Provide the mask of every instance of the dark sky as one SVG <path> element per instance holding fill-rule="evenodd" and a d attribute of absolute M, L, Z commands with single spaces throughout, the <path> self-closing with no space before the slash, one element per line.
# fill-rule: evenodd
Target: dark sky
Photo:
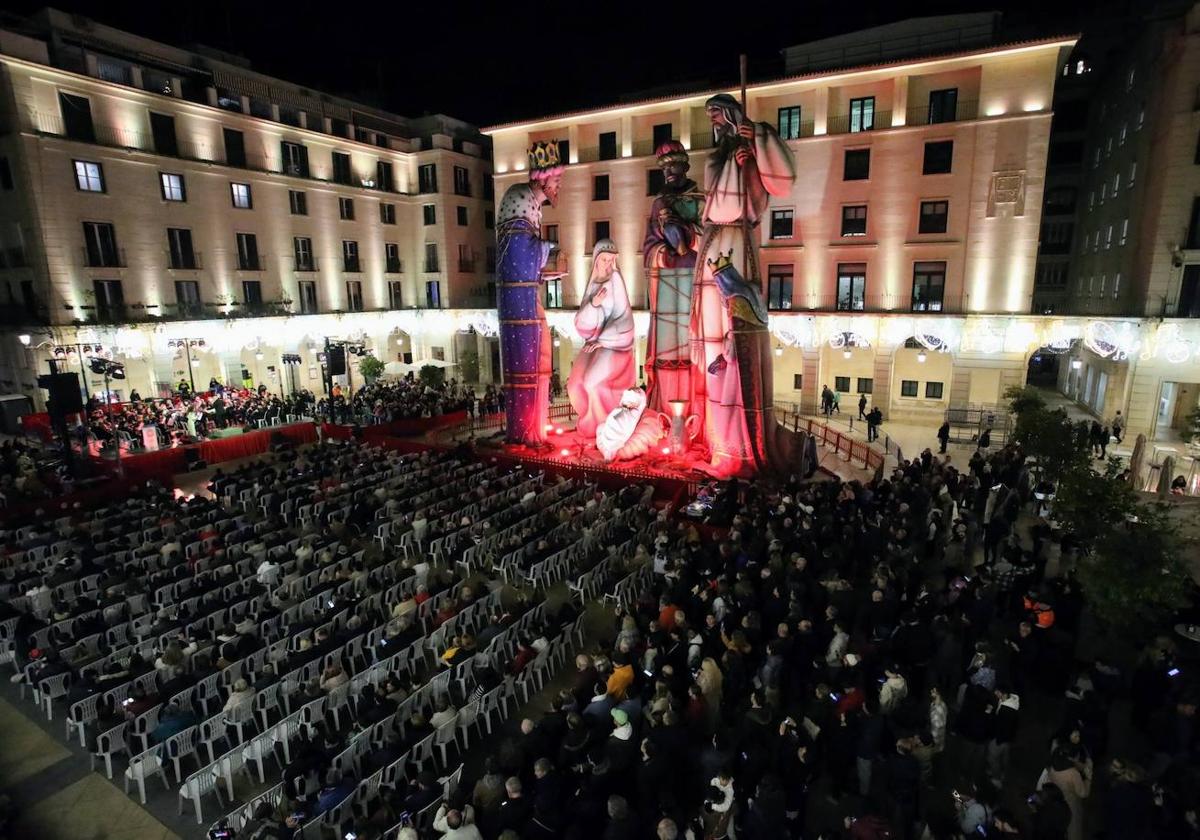
<path fill-rule="evenodd" d="M 738 53 L 748 53 L 751 79 L 778 76 L 783 70 L 778 50 L 789 45 L 919 15 L 999 9 L 1005 13 L 1005 28 L 1018 37 L 1078 31 L 1087 18 L 1095 18 L 1097 3 L 1084 0 L 1017 0 L 1008 4 L 935 0 L 884 3 L 808 0 L 785 3 L 747 2 L 721 4 L 688 2 L 596 3 L 474 2 L 467 0 L 404 0 L 388 3 L 275 3 L 192 0 L 182 3 L 97 0 L 56 0 L 55 7 L 176 46 L 209 45 L 247 57 L 256 70 L 317 89 L 363 99 L 405 115 L 442 112 L 484 125 L 617 101 L 630 93 L 696 80 L 725 85 L 736 81 Z M 5 5 L 17 12 L 32 12 L 45 3 L 11 0 Z"/>

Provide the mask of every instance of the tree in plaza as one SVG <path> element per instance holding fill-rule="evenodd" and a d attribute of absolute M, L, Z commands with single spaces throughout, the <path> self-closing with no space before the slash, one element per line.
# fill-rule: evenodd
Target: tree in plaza
<path fill-rule="evenodd" d="M 1179 431 L 1181 439 L 1186 443 L 1193 443 L 1200 442 L 1200 404 L 1191 409 L 1184 417 L 1184 424 Z"/>
<path fill-rule="evenodd" d="M 1052 515 L 1078 540 L 1080 551 L 1078 575 L 1087 602 L 1095 617 L 1113 630 L 1135 638 L 1154 630 L 1187 602 L 1192 583 L 1184 558 L 1186 543 L 1162 503 L 1143 501 L 1138 492 L 1119 476 L 1124 467 L 1116 457 L 1109 460 L 1103 472 L 1096 472 L 1085 448 L 1079 448 L 1075 426 L 1063 410 L 1049 410 L 1039 395 L 1030 388 L 1012 388 L 1005 394 L 1017 419 L 1014 438 L 1042 475 L 1056 484 Z"/>
<path fill-rule="evenodd" d="M 1012 387 L 1004 393 L 1010 404 L 1010 409 L 1016 417 L 1013 438 L 1021 444 L 1023 452 L 1030 459 L 1037 474 L 1057 485 L 1068 472 L 1076 468 L 1088 469 L 1090 463 L 1087 452 L 1079 447 L 1075 427 L 1063 409 L 1049 409 L 1035 389 L 1027 387 Z"/>
<path fill-rule="evenodd" d="M 362 356 L 359 363 L 359 370 L 365 381 L 369 384 L 373 382 L 383 374 L 384 370 L 384 363 L 373 355 L 369 354 Z"/>
<path fill-rule="evenodd" d="M 1079 576 L 1087 601 L 1096 617 L 1111 627 L 1137 638 L 1160 627 L 1174 612 L 1187 604 L 1193 583 L 1184 559 L 1188 544 L 1169 515 L 1169 506 L 1156 501 L 1143 501 L 1138 492 L 1118 475 L 1123 468 L 1117 459 L 1110 460 L 1103 474 L 1085 468 L 1069 470 L 1057 488 L 1053 515 L 1080 540 Z"/>
<path fill-rule="evenodd" d="M 418 377 L 423 384 L 430 386 L 439 386 L 445 381 L 445 369 L 434 365 L 423 365 L 418 372 Z"/>

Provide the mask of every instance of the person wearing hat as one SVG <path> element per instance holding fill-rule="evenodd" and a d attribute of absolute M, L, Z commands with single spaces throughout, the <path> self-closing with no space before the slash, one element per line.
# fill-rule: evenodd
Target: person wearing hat
<path fill-rule="evenodd" d="M 597 429 L 620 402 L 622 393 L 635 385 L 634 338 L 634 323 L 625 283 L 617 265 L 618 248 L 610 238 L 597 240 L 594 246 L 591 273 L 574 320 L 576 330 L 584 342 L 583 351 L 574 359 L 567 383 L 568 396 L 578 417 L 575 429 L 588 440 L 595 436 Z"/>
<path fill-rule="evenodd" d="M 557 141 L 539 141 L 529 151 L 529 181 L 511 185 L 500 200 L 497 216 L 497 260 L 496 271 L 498 315 L 505 388 L 506 434 L 507 442 L 535 446 L 545 443 L 549 404 L 552 348 L 543 305 L 541 281 L 553 275 L 544 271 L 555 243 L 542 239 L 542 205 L 556 205 L 564 167 Z"/>
<path fill-rule="evenodd" d="M 634 767 L 638 759 L 639 746 L 633 737 L 633 727 L 628 714 L 624 709 L 615 708 L 610 712 L 613 724 L 613 731 L 605 743 L 604 756 L 608 763 L 610 773 L 621 773 Z"/>
<path fill-rule="evenodd" d="M 687 174 L 690 167 L 688 152 L 680 141 L 670 140 L 657 148 L 657 163 L 663 175 L 663 186 L 651 207 L 642 249 L 650 293 L 650 323 L 646 356 L 646 375 L 649 409 L 668 414 L 670 400 L 690 400 L 690 344 L 689 323 L 694 270 L 704 204 L 704 194 Z"/>

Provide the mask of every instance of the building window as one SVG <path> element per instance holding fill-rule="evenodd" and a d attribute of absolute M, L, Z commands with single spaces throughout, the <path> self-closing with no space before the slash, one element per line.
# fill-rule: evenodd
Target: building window
<path fill-rule="evenodd" d="M 778 109 L 778 132 L 781 138 L 785 140 L 796 139 L 800 137 L 801 106 L 789 106 Z"/>
<path fill-rule="evenodd" d="M 1137 161 L 1131 161 L 1129 169 L 1129 174 L 1127 182 L 1127 188 L 1132 188 L 1135 180 L 1137 167 Z"/>
<path fill-rule="evenodd" d="M 91 267 L 119 267 L 122 263 L 115 239 L 115 229 L 111 223 L 83 222 L 86 264 Z"/>
<path fill-rule="evenodd" d="M 867 229 L 867 205 L 855 205 L 853 206 L 843 206 L 842 211 L 841 236 L 865 236 Z"/>
<path fill-rule="evenodd" d="M 598 157 L 600 161 L 609 160 L 617 159 L 617 132 L 601 132 L 598 138 L 599 147 L 598 152 Z"/>
<path fill-rule="evenodd" d="M 956 117 L 957 96 L 958 92 L 956 88 L 932 90 L 929 95 L 928 124 L 934 124 L 954 121 Z"/>
<path fill-rule="evenodd" d="M 252 196 L 250 184 L 240 183 L 231 183 L 231 190 L 232 206 L 236 208 L 245 209 L 252 209 Z"/>
<path fill-rule="evenodd" d="M 1128 217 L 1122 220 L 1119 244 L 1123 246 L 1126 244 L 1128 232 L 1129 222 Z"/>
<path fill-rule="evenodd" d="M 390 281 L 388 285 L 389 295 L 389 308 L 394 309 L 403 309 L 403 285 L 401 281 Z"/>
<path fill-rule="evenodd" d="M 243 133 L 234 129 L 224 128 L 223 135 L 226 163 L 230 166 L 244 168 L 247 163 Z"/>
<path fill-rule="evenodd" d="M 1121 273 L 1117 272 L 1114 277 L 1114 281 L 1112 291 L 1112 296 L 1115 300 L 1119 295 L 1120 284 L 1121 278 Z"/>
<path fill-rule="evenodd" d="M 395 184 L 393 166 L 390 162 L 381 161 L 377 161 L 376 168 L 376 184 L 377 188 L 384 191 L 395 192 Z"/>
<path fill-rule="evenodd" d="M 332 152 L 332 180 L 336 183 L 347 185 L 353 185 L 351 162 L 350 155 L 337 152 Z"/>
<path fill-rule="evenodd" d="M 347 272 L 360 272 L 361 268 L 357 241 L 351 240 L 342 240 L 343 252 L 343 270 Z"/>
<path fill-rule="evenodd" d="M 181 202 L 186 202 L 186 191 L 183 176 L 177 174 L 165 173 L 160 173 L 160 186 L 162 198 L 166 201 Z"/>
<path fill-rule="evenodd" d="M 306 192 L 294 190 L 289 190 L 289 205 L 291 214 L 304 216 L 307 215 L 307 203 Z"/>
<path fill-rule="evenodd" d="M 198 267 L 193 246 L 191 230 L 182 228 L 167 228 L 170 266 L 172 269 L 193 270 Z"/>
<path fill-rule="evenodd" d="M 563 308 L 562 279 L 550 279 L 545 282 L 545 307 L 549 309 Z"/>
<path fill-rule="evenodd" d="M 342 220 L 354 220 L 355 216 L 354 199 L 347 197 L 338 197 L 339 207 L 339 215 Z"/>
<path fill-rule="evenodd" d="M 840 393 L 848 393 L 850 390 L 850 377 L 846 376 L 835 376 L 834 379 L 835 390 Z"/>
<path fill-rule="evenodd" d="M 453 166 L 454 192 L 456 195 L 468 197 L 471 195 L 469 176 L 469 171 L 465 167 Z"/>
<path fill-rule="evenodd" d="M 493 245 L 488 245 L 485 249 L 485 271 L 488 273 L 494 273 L 496 268 L 496 247 Z"/>
<path fill-rule="evenodd" d="M 402 264 L 400 256 L 399 247 L 397 243 L 385 243 L 385 273 L 402 273 Z"/>
<path fill-rule="evenodd" d="M 543 232 L 542 239 L 545 241 L 557 244 L 559 241 L 559 229 L 557 224 L 548 224 L 543 226 Z"/>
<path fill-rule="evenodd" d="M 902 380 L 901 385 L 901 397 L 907 397 L 914 398 L 918 396 L 918 382 L 914 380 Z"/>
<path fill-rule="evenodd" d="M 660 168 L 655 168 L 647 171 L 647 195 L 652 196 L 656 196 L 662 193 L 665 187 L 665 174 Z"/>
<path fill-rule="evenodd" d="M 594 222 L 594 234 L 593 245 L 601 240 L 610 238 L 610 222 L 606 220 L 602 220 Z"/>
<path fill-rule="evenodd" d="M 924 146 L 923 167 L 922 174 L 943 174 L 950 173 L 952 169 L 953 151 L 953 140 L 925 142 Z"/>
<path fill-rule="evenodd" d="M 792 265 L 768 265 L 768 306 L 769 310 L 786 311 L 792 309 L 793 269 Z"/>
<path fill-rule="evenodd" d="M 483 178 L 483 198 L 488 201 L 493 201 L 495 197 L 494 194 L 494 177 L 490 174 L 485 174 Z"/>
<path fill-rule="evenodd" d="M 866 266 L 861 262 L 851 264 L 838 264 L 837 293 L 836 307 L 838 311 L 862 311 L 865 307 L 865 276 Z"/>
<path fill-rule="evenodd" d="M 875 97 L 852 98 L 849 103 L 849 129 L 851 133 L 870 130 L 874 128 L 875 105 Z"/>
<path fill-rule="evenodd" d="M 361 281 L 350 280 L 346 281 L 347 303 L 347 311 L 356 312 L 360 312 L 364 310 L 363 302 L 362 285 Z"/>
<path fill-rule="evenodd" d="M 438 190 L 436 164 L 425 164 L 418 167 L 418 191 L 421 193 L 436 193 Z"/>
<path fill-rule="evenodd" d="M 427 273 L 435 273 L 439 271 L 440 267 L 436 243 L 425 243 L 424 270 Z"/>
<path fill-rule="evenodd" d="M 922 201 L 920 205 L 919 226 L 918 232 L 922 234 L 941 233 L 946 233 L 948 217 L 948 201 Z"/>
<path fill-rule="evenodd" d="M 250 233 L 236 233 L 236 239 L 239 270 L 256 271 L 262 269 L 257 248 L 257 241 L 256 234 Z"/>
<path fill-rule="evenodd" d="M 261 281 L 255 280 L 242 280 L 243 303 L 249 308 L 253 309 L 261 306 L 263 302 L 262 287 Z"/>
<path fill-rule="evenodd" d="M 862 394 L 873 394 L 873 378 L 858 377 L 856 382 L 857 386 L 857 393 Z"/>
<path fill-rule="evenodd" d="M 59 102 L 63 120 L 63 132 L 68 138 L 91 143 L 96 140 L 89 99 L 83 97 L 59 92 Z"/>
<path fill-rule="evenodd" d="M 307 280 L 300 280 L 298 284 L 301 314 L 315 314 L 319 312 L 319 308 L 317 294 L 317 285 L 315 281 Z"/>
<path fill-rule="evenodd" d="M 1106 229 L 1105 240 L 1105 250 L 1111 249 L 1113 240 L 1114 229 L 1112 224 L 1109 224 Z"/>
<path fill-rule="evenodd" d="M 925 382 L 925 399 L 942 399 L 943 393 L 943 382 Z"/>
<path fill-rule="evenodd" d="M 488 209 L 484 211 L 485 221 L 485 229 L 491 230 L 495 228 L 495 215 L 494 210 Z"/>
<path fill-rule="evenodd" d="M 296 271 L 316 271 L 311 238 L 306 237 L 294 237 L 294 263 Z"/>
<path fill-rule="evenodd" d="M 423 222 L 425 226 L 430 226 L 436 224 L 436 206 L 432 204 L 427 204 L 422 207 L 423 213 Z"/>
<path fill-rule="evenodd" d="M 167 252 L 170 259 L 170 268 L 177 269 L 196 269 L 196 251 L 192 250 L 192 232 L 186 228 L 167 228 Z"/>
<path fill-rule="evenodd" d="M 458 226 L 468 226 L 468 209 L 464 206 L 456 206 L 456 220 Z"/>
<path fill-rule="evenodd" d="M 174 281 L 177 311 L 179 315 L 192 316 L 199 315 L 202 309 L 198 281 Z"/>
<path fill-rule="evenodd" d="M 0 189 L 10 191 L 14 189 L 14 183 L 11 169 L 9 161 L 7 157 L 0 157 Z"/>
<path fill-rule="evenodd" d="M 436 361 L 445 361 L 445 348 L 441 346 L 431 346 L 430 350 L 432 359 Z"/>
<path fill-rule="evenodd" d="M 1107 191 L 1108 185 L 1106 181 L 1101 184 L 1101 188 L 1099 198 L 1099 204 L 1102 206 L 1107 197 Z"/>
<path fill-rule="evenodd" d="M 301 144 L 281 140 L 281 155 L 283 170 L 285 174 L 296 177 L 309 177 L 309 168 L 307 148 Z"/>
<path fill-rule="evenodd" d="M 870 162 L 870 149 L 846 149 L 844 155 L 844 180 L 864 180 L 869 178 Z"/>
<path fill-rule="evenodd" d="M 388 203 L 380 203 L 380 218 L 381 224 L 390 225 L 396 224 L 396 209 L 394 204 Z"/>
<path fill-rule="evenodd" d="M 125 308 L 122 283 L 118 280 L 97 279 L 93 281 L 93 289 L 95 297 L 96 315 L 99 320 L 109 322 L 118 322 L 125 319 Z"/>
<path fill-rule="evenodd" d="M 770 233 L 771 239 L 788 239 L 793 237 L 794 223 L 794 211 L 791 209 L 778 209 L 771 212 L 771 224 Z"/>
<path fill-rule="evenodd" d="M 82 191 L 105 193 L 105 185 L 102 167 L 99 163 L 77 160 L 73 162 L 77 189 Z M 9 186 L 5 189 L 11 189 L 11 173 L 9 179 Z"/>
<path fill-rule="evenodd" d="M 657 151 L 659 147 L 673 139 L 672 123 L 654 124 L 652 131 L 652 139 L 653 151 Z"/>
<path fill-rule="evenodd" d="M 793 374 L 793 389 L 797 391 L 802 391 L 803 387 L 803 374 Z"/>
<path fill-rule="evenodd" d="M 441 309 L 441 303 L 440 281 L 427 281 L 425 285 L 426 287 L 426 307 L 433 309 Z"/>
<path fill-rule="evenodd" d="M 609 199 L 609 176 L 606 174 L 593 176 L 593 201 L 605 201 Z"/>
<path fill-rule="evenodd" d="M 946 271 L 946 262 L 916 262 L 914 266 L 911 307 L 911 311 L 942 311 Z"/>

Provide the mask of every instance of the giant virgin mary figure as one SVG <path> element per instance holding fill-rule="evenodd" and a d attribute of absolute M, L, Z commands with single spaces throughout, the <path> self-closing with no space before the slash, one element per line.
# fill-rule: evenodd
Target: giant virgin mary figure
<path fill-rule="evenodd" d="M 586 439 L 594 437 L 597 429 L 621 401 L 622 394 L 635 383 L 634 324 L 626 287 L 617 265 L 618 250 L 611 239 L 600 239 L 594 247 L 591 273 L 575 318 L 576 330 L 586 343 L 572 365 L 567 384 L 570 401 L 578 417 L 576 429 Z"/>

